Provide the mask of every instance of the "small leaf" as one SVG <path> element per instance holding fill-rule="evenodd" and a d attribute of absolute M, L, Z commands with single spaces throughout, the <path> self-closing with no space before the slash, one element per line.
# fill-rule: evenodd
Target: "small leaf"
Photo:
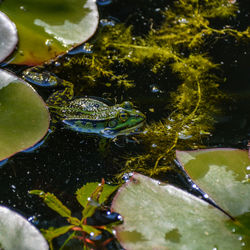
<path fill-rule="evenodd" d="M 31 194 L 33 194 L 37 195 L 43 199 L 45 204 L 52 209 L 62 216 L 62 217 L 71 218 L 71 211 L 65 206 L 62 203 L 54 194 L 47 192 L 49 193 L 46 193 L 40 190 L 33 190 L 28 192 Z"/>
<path fill-rule="evenodd" d="M 79 203 L 85 208 L 87 205 L 89 201 L 90 200 L 88 200 L 96 189 L 98 187 L 99 183 L 88 183 L 81 188 L 76 191 L 76 195 L 77 195 L 76 197 Z"/>
<path fill-rule="evenodd" d="M 48 245 L 46 241 L 38 230 L 23 217 L 15 212 L 5 207 L 0 206 L 0 249 L 9 250 L 48 250 Z"/>
<path fill-rule="evenodd" d="M 82 212 L 82 218 L 81 222 L 82 222 L 87 218 L 91 217 L 95 212 L 95 211 L 97 208 L 97 206 L 95 206 L 88 204 L 84 209 Z"/>
<path fill-rule="evenodd" d="M 100 204 L 104 203 L 109 197 L 111 194 L 117 190 L 119 186 L 117 185 L 118 186 L 114 186 L 106 184 L 105 184 L 103 188 L 103 191 L 102 191 L 98 201 Z"/>
<path fill-rule="evenodd" d="M 41 197 L 41 196 L 45 194 L 44 191 L 40 190 L 31 190 L 30 189 L 29 194 L 37 195 Z"/>
<path fill-rule="evenodd" d="M 15 48 L 17 44 L 18 40 L 16 27 L 14 23 L 10 21 L 10 20 L 5 14 L 0 11 L 0 62 L 10 55 Z"/>
<path fill-rule="evenodd" d="M 101 234 L 101 231 L 97 229 L 92 226 L 88 225 L 82 225 L 81 227 L 83 231 L 92 236 L 95 237 Z"/>
<path fill-rule="evenodd" d="M 81 221 L 83 222 L 86 218 L 91 217 L 94 213 L 97 207 L 101 206 L 100 205 L 98 202 L 100 196 L 103 190 L 104 185 L 104 179 L 103 179 L 101 184 L 98 184 L 96 187 L 96 188 L 92 193 L 90 197 L 89 199 L 88 197 L 88 202 L 86 206 L 85 206 L 83 211 L 82 212 L 82 216 L 83 216 Z"/>
<path fill-rule="evenodd" d="M 58 228 L 54 228 L 52 227 L 48 229 L 41 229 L 41 231 L 46 239 L 47 240 L 50 242 L 51 241 L 55 238 L 66 233 L 74 227 L 74 225 L 69 225 L 71 226 L 63 226 Z"/>

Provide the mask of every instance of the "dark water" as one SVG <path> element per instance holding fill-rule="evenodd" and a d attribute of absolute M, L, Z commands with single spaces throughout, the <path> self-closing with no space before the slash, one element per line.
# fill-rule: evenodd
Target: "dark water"
<path fill-rule="evenodd" d="M 69 207 L 76 213 L 80 208 L 74 198 L 74 192 L 84 184 L 88 182 L 99 181 L 103 178 L 110 181 L 119 170 L 119 165 L 123 166 L 127 150 L 131 153 L 138 150 L 133 141 L 126 141 L 125 138 L 120 138 L 117 143 L 112 142 L 108 151 L 105 155 L 99 151 L 99 137 L 81 134 L 59 127 L 49 138 L 42 147 L 31 153 L 20 153 L 10 159 L 0 170 L 0 204 L 13 208 L 28 218 L 34 216 L 33 223 L 38 223 L 38 227 L 45 227 L 51 222 L 56 225 L 60 218 L 43 204 L 38 198 L 28 195 L 28 190 L 39 189 L 55 193 Z M 247 142 L 250 138 L 250 75 L 249 71 L 250 53 L 250 44 L 237 44 L 233 38 L 219 42 L 208 49 L 215 62 L 220 63 L 223 71 L 222 76 L 227 78 L 226 82 L 220 86 L 221 90 L 233 97 L 221 103 L 222 113 L 216 119 L 215 130 L 210 138 L 205 142 L 208 147 L 233 147 L 246 148 Z M 138 84 L 135 88 L 126 92 L 119 90 L 104 95 L 102 87 L 89 90 L 88 95 L 108 97 L 114 101 L 131 100 L 136 104 L 139 109 L 147 115 L 147 122 L 156 121 L 167 116 L 169 111 L 166 107 L 166 101 L 169 97 L 168 93 L 176 88 L 176 79 L 165 71 L 165 75 L 156 76 L 149 73 L 148 69 L 141 67 L 140 72 L 131 70 L 131 75 L 135 78 L 137 83 L 143 83 L 143 85 Z M 116 0 L 111 4 L 99 6 L 101 20 L 126 22 L 135 25 L 135 34 L 144 34 L 149 28 L 153 19 L 157 28 L 163 18 L 158 11 L 165 6 L 167 1 L 159 0 L 150 1 L 140 0 L 134 1 L 130 0 L 122 1 Z M 229 22 L 235 28 L 243 31 L 249 24 L 250 7 L 248 1 L 240 1 L 240 12 L 237 18 L 232 18 Z M 40 94 L 45 97 L 49 93 L 45 90 L 37 89 Z M 153 92 L 154 86 L 160 89 L 161 93 Z M 222 26 L 224 22 L 218 21 L 218 26 Z M 156 112 L 149 112 L 153 108 Z"/>

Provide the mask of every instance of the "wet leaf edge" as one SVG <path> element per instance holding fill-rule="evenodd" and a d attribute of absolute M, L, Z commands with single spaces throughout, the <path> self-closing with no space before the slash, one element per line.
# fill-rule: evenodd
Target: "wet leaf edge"
<path fill-rule="evenodd" d="M 11 32 L 13 36 L 14 40 L 11 44 L 10 49 L 9 47 L 8 53 L 4 53 L 6 54 L 1 58 L 0 56 L 0 63 L 2 62 L 12 54 L 16 47 L 18 42 L 18 35 L 16 26 L 9 18 L 6 14 L 1 11 L 0 12 L 0 19 L 5 19 L 5 22 L 9 24 L 6 25 L 8 25 L 8 29 L 12 31 Z"/>
<path fill-rule="evenodd" d="M 0 68 L 0 75 L 2 71 L 3 72 L 10 74 L 9 75 L 11 79 L 12 76 L 13 80 L 8 82 L 9 83 L 3 86 L 4 88 L 13 82 L 17 81 L 22 83 L 29 87 L 30 87 L 40 100 L 44 107 L 47 111 L 48 117 L 47 123 L 47 127 L 45 132 L 43 136 L 33 144 L 28 147 L 22 148 L 22 149 L 11 154 L 4 158 L 0 158 L 0 161 L 6 161 L 4 160 L 8 159 L 16 154 L 25 150 L 31 147 L 32 147 L 42 139 L 47 133 L 50 125 L 50 121 L 51 119 L 50 114 L 48 108 L 46 104 L 42 98 L 32 86 L 28 83 L 22 79 L 16 76 L 12 73 L 6 70 L 4 70 Z M 0 89 L 1 91 L 1 86 Z"/>

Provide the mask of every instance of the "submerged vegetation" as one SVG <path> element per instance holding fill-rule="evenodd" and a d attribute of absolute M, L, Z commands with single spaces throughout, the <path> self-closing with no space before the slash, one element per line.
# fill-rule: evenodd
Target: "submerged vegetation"
<path fill-rule="evenodd" d="M 210 135 L 214 121 L 213 116 L 218 111 L 216 105 L 223 95 L 218 88 L 223 79 L 220 78 L 220 66 L 213 61 L 209 54 L 210 47 L 218 40 L 229 36 L 238 41 L 250 40 L 250 30 L 249 26 L 245 31 L 239 31 L 228 26 L 220 28 L 213 27 L 210 20 L 228 18 L 237 14 L 237 5 L 234 1 L 224 0 L 201 1 L 197 0 L 180 0 L 167 7 L 163 13 L 165 18 L 160 28 L 154 29 L 153 24 L 147 35 L 143 37 L 134 36 L 132 26 L 119 25 L 104 27 L 97 40 L 91 56 L 71 60 L 66 64 L 80 63 L 91 70 L 92 75 L 87 78 L 92 79 L 99 77 L 109 77 L 113 80 L 117 80 L 118 85 L 123 85 L 131 88 L 131 82 L 126 80 L 126 74 L 115 76 L 112 66 L 117 62 L 123 65 L 139 65 L 146 64 L 150 66 L 149 70 L 156 74 L 166 68 L 171 68 L 173 74 L 177 76 L 180 82 L 176 91 L 170 93 L 170 102 L 169 107 L 172 113 L 158 122 L 154 122 L 147 126 L 146 130 L 139 136 L 144 146 L 144 153 L 128 158 L 124 171 L 139 171 L 149 175 L 154 175 L 168 169 L 174 156 L 174 149 L 183 147 L 192 149 L 202 147 L 202 137 Z"/>
<path fill-rule="evenodd" d="M 112 160 L 113 165 L 119 164 L 117 178 L 119 182 L 125 173 L 135 171 L 150 176 L 156 176 L 161 173 L 173 170 L 173 160 L 176 156 L 176 150 L 204 148 L 203 140 L 211 135 L 215 121 L 215 115 L 219 113 L 218 103 L 227 97 L 220 89 L 220 84 L 226 81 L 219 64 L 213 57 L 213 48 L 219 40 L 225 40 L 229 38 L 236 43 L 250 40 L 250 28 L 240 31 L 225 24 L 229 18 L 236 16 L 238 10 L 237 3 L 231 0 L 176 0 L 167 5 L 161 13 L 158 9 L 157 14 L 161 15 L 161 21 L 150 20 L 151 25 L 143 34 L 137 31 L 135 27 L 122 23 L 102 26 L 89 43 L 84 44 L 85 53 L 71 56 L 74 52 L 63 57 L 49 65 L 42 66 L 43 68 L 57 66 L 53 73 L 60 74 L 61 65 L 65 77 L 70 78 L 71 74 L 84 83 L 81 90 L 94 87 L 103 84 L 97 91 L 99 95 L 103 89 L 112 91 L 109 96 L 119 94 L 114 99 L 124 98 L 134 86 L 142 88 L 150 86 L 148 82 L 135 82 L 133 74 L 145 73 L 147 79 L 151 76 L 169 86 L 166 75 L 176 80 L 171 86 L 171 90 L 163 87 L 161 102 L 165 105 L 163 114 L 149 121 L 143 132 L 126 135 L 126 139 L 121 135 L 111 140 L 119 146 L 120 139 L 126 142 L 136 142 L 136 152 L 124 149 L 126 156 L 117 153 L 118 157 L 106 157 L 112 145 L 108 145 L 101 139 L 98 146 L 104 148 L 105 154 L 91 149 L 92 144 L 85 143 L 85 137 L 76 147 L 67 141 L 68 151 L 71 155 L 83 155 L 72 162 L 66 156 L 57 170 L 52 167 L 52 172 L 46 169 L 49 181 L 43 181 L 34 184 L 37 189 L 29 192 L 42 198 L 45 204 L 67 220 L 68 224 L 57 228 L 53 227 L 41 230 L 51 249 L 60 245 L 60 249 L 67 248 L 76 243 L 86 249 L 103 249 L 113 242 L 115 235 L 113 231 L 113 226 L 121 221 L 121 216 L 106 209 L 103 205 L 118 187 L 104 184 L 89 183 L 76 191 L 76 198 L 78 202 L 76 209 L 71 203 L 72 211 L 67 208 L 55 195 L 40 190 L 44 184 L 48 188 L 52 185 L 56 185 L 54 181 L 61 173 L 68 175 L 67 179 L 62 178 L 65 192 L 62 196 L 67 195 L 67 188 L 77 183 L 87 176 L 98 178 L 97 172 L 101 174 L 102 160 Z M 133 198 L 139 207 L 133 211 L 137 214 L 140 210 L 146 197 L 140 196 L 144 199 L 140 202 Z M 79 94 L 78 85 L 70 83 L 70 91 Z M 96 172 L 89 171 L 94 158 L 96 158 Z M 101 222 L 96 219 L 98 212 L 105 212 Z M 247 171 L 244 175 L 244 184 L 248 181 Z M 131 183 L 137 186 L 136 179 L 131 178 Z M 25 184 L 29 185 L 32 178 L 28 180 L 24 178 Z M 90 138 L 95 147 L 98 140 Z M 156 204 L 150 201 L 155 208 L 159 210 Z M 186 211 L 182 210 L 182 216 L 186 216 Z M 50 172 L 57 176 L 50 178 Z M 10 180 L 11 188 L 16 189 Z M 147 109 L 153 113 L 155 108 Z M 196 222 L 196 217 L 201 215 L 193 214 Z M 66 70 L 70 71 L 69 75 L 65 74 Z M 54 106 L 57 115 L 58 107 Z M 42 173 L 35 168 L 34 172 Z M 64 96 L 66 92 L 60 89 Z M 27 176 L 32 171 L 28 169 Z M 113 178 L 110 172 L 108 178 Z M 147 91 L 143 97 L 147 98 Z M 60 147 L 64 150 L 65 144 Z M 128 210 L 126 206 L 127 199 L 124 208 Z M 79 213 L 79 203 L 81 208 Z"/>
<path fill-rule="evenodd" d="M 59 249 L 63 249 L 71 240 L 76 239 L 83 243 L 84 249 L 89 249 L 86 247 L 103 247 L 109 243 L 113 240 L 112 232 L 112 228 L 117 222 L 121 221 L 121 216 L 118 214 L 113 213 L 113 214 L 109 211 L 107 212 L 106 225 L 99 224 L 95 225 L 89 223 L 88 219 L 93 216 L 96 211 L 101 209 L 101 206 L 118 187 L 119 186 L 111 186 L 104 183 L 103 179 L 101 184 L 97 183 L 89 183 L 85 185 L 76 191 L 76 197 L 78 201 L 83 208 L 82 213 L 82 219 L 72 216 L 72 212 L 53 194 L 49 193 L 45 193 L 41 190 L 33 190 L 28 193 L 35 194 L 42 198 L 45 204 L 56 212 L 62 217 L 66 218 L 69 224 L 58 228 L 51 227 L 48 229 L 43 229 L 41 230 L 44 236 L 48 242 L 51 250 L 54 249 L 52 241 L 56 238 L 69 232 L 70 233 L 63 244 Z M 104 240 L 100 236 L 104 231 L 109 232 L 109 238 L 104 241 Z M 109 214 L 111 218 L 109 220 L 108 216 Z M 102 242 L 98 242 L 101 238 Z M 99 246 L 96 244 L 102 244 Z"/>

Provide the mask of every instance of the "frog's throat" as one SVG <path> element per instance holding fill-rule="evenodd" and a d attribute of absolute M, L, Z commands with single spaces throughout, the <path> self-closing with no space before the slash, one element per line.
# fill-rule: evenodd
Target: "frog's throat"
<path fill-rule="evenodd" d="M 145 124 L 145 121 L 143 121 L 131 127 L 125 128 L 127 129 L 122 129 L 106 128 L 101 131 L 101 133 L 104 137 L 108 137 L 113 138 L 119 135 L 128 135 L 133 133 L 137 129 L 141 127 Z"/>

